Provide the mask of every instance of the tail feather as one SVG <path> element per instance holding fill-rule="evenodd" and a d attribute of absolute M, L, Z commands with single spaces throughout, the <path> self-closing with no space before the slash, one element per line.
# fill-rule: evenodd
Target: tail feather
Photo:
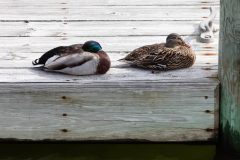
<path fill-rule="evenodd" d="M 125 61 L 125 58 L 121 58 L 123 59 L 116 60 L 119 61 Z"/>
<path fill-rule="evenodd" d="M 126 63 L 132 65 L 136 64 L 135 63 L 134 61 L 126 60 L 124 57 L 123 59 L 119 59 L 118 61 Z"/>
<path fill-rule="evenodd" d="M 39 63 L 39 59 L 34 59 L 36 60 L 32 61 L 33 66 L 34 65 L 38 65 Z"/>
<path fill-rule="evenodd" d="M 121 58 L 123 59 L 118 59 L 117 61 L 125 62 L 129 62 L 133 61 L 125 58 Z"/>
<path fill-rule="evenodd" d="M 32 67 L 32 69 L 37 70 L 45 70 L 47 69 L 43 66 L 38 66 L 36 67 Z"/>

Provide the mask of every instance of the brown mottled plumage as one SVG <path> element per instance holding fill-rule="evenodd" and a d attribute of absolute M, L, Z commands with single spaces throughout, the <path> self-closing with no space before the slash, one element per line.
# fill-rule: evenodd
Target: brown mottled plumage
<path fill-rule="evenodd" d="M 170 70 L 184 68 L 190 67 L 194 64 L 196 57 L 195 53 L 193 51 L 190 46 L 187 45 L 178 34 L 173 33 L 167 36 L 166 43 L 155 44 L 151 45 L 147 45 L 134 50 L 124 58 L 120 60 L 122 60 L 138 67 L 150 69 L 163 70 Z"/>

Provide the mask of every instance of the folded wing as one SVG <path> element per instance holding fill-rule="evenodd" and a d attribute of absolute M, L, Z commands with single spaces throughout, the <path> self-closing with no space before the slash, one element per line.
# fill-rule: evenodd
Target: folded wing
<path fill-rule="evenodd" d="M 46 62 L 44 67 L 50 70 L 59 70 L 69 67 L 67 68 L 72 68 L 78 66 L 79 66 L 93 59 L 95 56 L 94 54 L 87 52 L 83 52 L 81 53 L 77 53 L 64 56 L 56 55 L 52 57 Z"/>

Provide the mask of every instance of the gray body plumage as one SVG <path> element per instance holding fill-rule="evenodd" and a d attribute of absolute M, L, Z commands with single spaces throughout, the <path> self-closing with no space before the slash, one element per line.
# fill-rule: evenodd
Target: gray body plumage
<path fill-rule="evenodd" d="M 49 71 L 55 71 L 68 74 L 75 75 L 88 75 L 95 74 L 97 73 L 97 69 L 100 59 L 100 57 L 96 54 L 91 53 L 87 52 L 82 52 L 80 53 L 76 53 L 68 55 L 62 56 L 57 55 L 51 58 L 46 62 L 44 67 Z"/>
<path fill-rule="evenodd" d="M 33 65 L 43 65 L 43 68 L 48 71 L 60 72 L 62 73 L 74 75 L 82 75 L 101 74 L 105 74 L 109 69 L 111 64 L 109 56 L 102 50 L 102 48 L 98 42 L 94 41 L 88 41 L 83 44 L 77 44 L 69 46 L 62 46 L 54 48 L 50 50 L 41 56 L 40 58 L 33 61 Z"/>

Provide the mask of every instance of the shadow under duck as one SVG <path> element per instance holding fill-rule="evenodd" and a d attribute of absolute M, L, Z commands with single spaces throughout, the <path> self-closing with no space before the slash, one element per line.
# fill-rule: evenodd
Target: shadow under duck
<path fill-rule="evenodd" d="M 186 44 L 179 34 L 173 33 L 169 35 L 168 34 L 166 41 L 166 43 L 161 43 L 143 46 L 134 50 L 124 58 L 120 60 L 131 64 L 132 65 L 142 68 L 148 69 L 159 70 L 171 70 L 185 68 L 190 67 L 194 64 L 196 57 L 195 53 L 194 52 L 189 45 Z"/>
<path fill-rule="evenodd" d="M 44 54 L 38 59 L 35 60 L 31 63 L 34 65 L 42 65 L 45 70 L 50 71 L 60 72 L 62 73 L 74 75 L 82 75 L 101 74 L 105 74 L 109 69 L 111 64 L 109 56 L 103 51 L 101 46 L 98 42 L 94 41 L 88 41 L 83 44 L 76 44 L 68 46 L 60 46 L 50 50 Z"/>

